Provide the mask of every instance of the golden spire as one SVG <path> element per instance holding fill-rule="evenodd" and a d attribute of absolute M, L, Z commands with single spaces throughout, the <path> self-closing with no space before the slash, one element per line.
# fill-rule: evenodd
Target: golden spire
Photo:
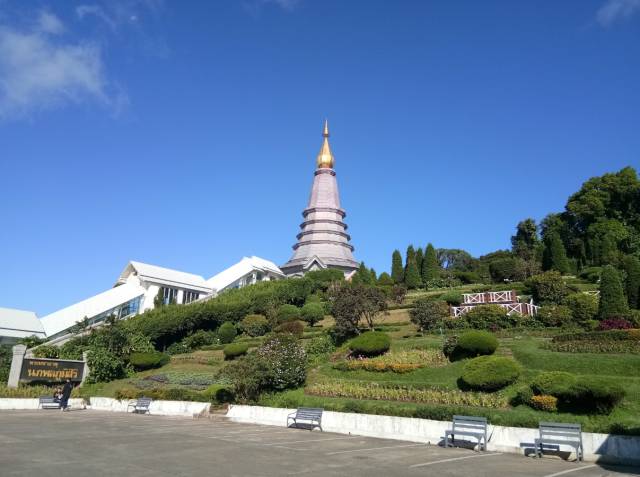
<path fill-rule="evenodd" d="M 323 143 L 320 151 L 317 157 L 317 168 L 334 168 L 334 158 L 330 148 L 328 139 L 329 137 L 328 121 L 325 120 L 323 132 Z"/>

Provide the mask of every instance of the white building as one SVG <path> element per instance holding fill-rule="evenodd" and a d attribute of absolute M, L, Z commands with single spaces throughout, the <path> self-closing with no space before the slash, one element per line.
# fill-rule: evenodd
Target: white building
<path fill-rule="evenodd" d="M 109 316 L 114 316 L 118 319 L 125 319 L 153 308 L 157 297 L 161 296 L 164 303 L 187 304 L 197 300 L 213 297 L 224 290 L 238 288 L 261 281 L 285 278 L 282 272 L 273 262 L 253 256 L 244 258 L 239 262 L 207 280 L 198 275 L 134 261 L 129 262 L 118 278 L 113 287 L 103 292 L 45 316 L 39 320 L 34 313 L 0 308 L 0 343 L 13 343 L 19 338 L 34 335 L 42 338 L 46 337 L 51 344 L 61 344 L 70 339 L 78 323 L 82 322 L 86 319 L 89 327 L 100 326 Z"/>
<path fill-rule="evenodd" d="M 42 324 L 34 312 L 0 307 L 0 345 L 9 344 L 15 344 L 21 338 L 33 336 L 44 339 L 45 335 Z"/>

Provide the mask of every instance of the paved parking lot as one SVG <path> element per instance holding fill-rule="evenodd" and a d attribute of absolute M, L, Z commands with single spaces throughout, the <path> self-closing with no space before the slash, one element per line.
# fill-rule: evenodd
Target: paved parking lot
<path fill-rule="evenodd" d="M 223 420 L 194 419 L 84 411 L 64 413 L 57 411 L 0 411 L 0 476 L 56 476 L 65 475 L 88 476 L 277 476 L 293 475 L 314 476 L 480 476 L 574 477 L 640 475 L 640 469 L 602 466 L 590 463 L 567 462 L 551 457 L 542 459 L 495 453 L 478 453 L 465 449 L 449 449 L 408 442 L 228 422 Z"/>

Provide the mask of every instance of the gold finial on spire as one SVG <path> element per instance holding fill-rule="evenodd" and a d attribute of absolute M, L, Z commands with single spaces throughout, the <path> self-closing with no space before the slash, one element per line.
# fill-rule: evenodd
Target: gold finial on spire
<path fill-rule="evenodd" d="M 328 139 L 329 137 L 328 121 L 325 119 L 323 131 L 323 143 L 320 151 L 317 157 L 317 168 L 334 168 L 334 158 L 330 148 Z"/>

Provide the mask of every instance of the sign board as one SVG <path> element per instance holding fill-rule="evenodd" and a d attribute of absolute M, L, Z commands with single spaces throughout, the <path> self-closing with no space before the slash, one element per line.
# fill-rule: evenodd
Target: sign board
<path fill-rule="evenodd" d="M 24 358 L 20 376 L 20 381 L 34 381 L 52 383 L 63 382 L 68 379 L 73 382 L 79 382 L 82 380 L 84 368 L 84 361 L 59 360 L 55 359 L 35 358 Z"/>

